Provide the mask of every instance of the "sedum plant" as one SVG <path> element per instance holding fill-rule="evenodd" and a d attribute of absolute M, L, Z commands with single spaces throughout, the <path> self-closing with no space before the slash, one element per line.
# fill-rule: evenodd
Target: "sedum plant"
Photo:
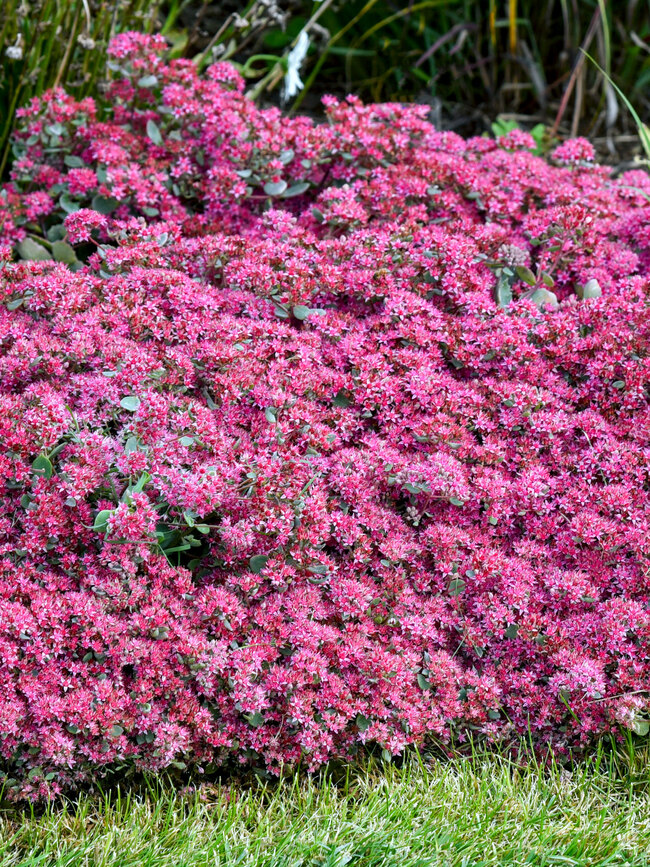
<path fill-rule="evenodd" d="M 532 136 L 514 129 L 494 140 L 437 132 L 419 107 L 326 98 L 327 124 L 259 108 L 243 95 L 244 81 L 229 64 L 210 65 L 203 76 L 189 60 L 162 60 L 163 39 L 129 32 L 112 41 L 108 115 L 98 116 L 94 101 L 52 91 L 21 112 L 15 164 L 0 199 L 0 762 L 4 790 L 12 797 L 48 797 L 113 772 L 193 767 L 209 772 L 228 761 L 276 773 L 378 749 L 387 760 L 414 745 L 473 741 L 514 749 L 525 737 L 534 749 L 570 756 L 603 737 L 646 736 L 650 674 L 648 309 L 650 304 L 647 173 L 634 170 L 612 180 L 584 139 L 568 140 L 543 161 Z"/>

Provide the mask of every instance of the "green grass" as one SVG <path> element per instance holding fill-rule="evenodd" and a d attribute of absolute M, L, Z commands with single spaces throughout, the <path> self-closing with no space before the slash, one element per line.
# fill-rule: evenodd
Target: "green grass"
<path fill-rule="evenodd" d="M 59 867 L 193 867 L 199 865 L 245 865 L 249 867 L 312 867 L 399 865 L 405 867 L 468 865 L 650 865 L 650 772 L 644 755 L 635 774 L 627 766 L 624 772 L 601 757 L 567 772 L 555 766 L 545 770 L 532 764 L 520 769 L 506 759 L 491 756 L 432 763 L 425 768 L 413 760 L 402 767 L 372 764 L 356 770 L 336 786 L 328 779 L 246 787 L 208 785 L 189 795 L 164 784 L 138 794 L 114 794 L 101 798 L 86 796 L 66 806 L 51 806 L 42 814 L 8 811 L 0 814 L 0 865 Z"/>

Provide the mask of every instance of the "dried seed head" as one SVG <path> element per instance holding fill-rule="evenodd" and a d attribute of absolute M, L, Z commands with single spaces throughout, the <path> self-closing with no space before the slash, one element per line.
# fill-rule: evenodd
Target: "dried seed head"
<path fill-rule="evenodd" d="M 88 36 L 81 33 L 77 38 L 77 42 L 84 48 L 87 50 L 91 50 L 95 48 L 96 44 L 95 40 Z"/>
<path fill-rule="evenodd" d="M 23 49 L 23 38 L 22 33 L 19 33 L 14 44 L 14 45 L 7 47 L 5 53 L 8 58 L 14 60 L 22 60 L 24 52 Z"/>

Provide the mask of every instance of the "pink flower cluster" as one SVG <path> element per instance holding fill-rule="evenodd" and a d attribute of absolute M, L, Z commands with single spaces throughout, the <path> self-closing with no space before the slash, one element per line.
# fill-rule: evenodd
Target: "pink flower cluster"
<path fill-rule="evenodd" d="M 25 111 L 14 175 L 0 197 L 0 765 L 7 792 L 32 798 L 77 785 L 119 765 L 154 770 L 180 763 L 205 769 L 230 760 L 250 765 L 316 767 L 332 757 L 351 757 L 369 743 L 395 756 L 412 744 L 476 737 L 508 747 L 523 736 L 561 751 L 582 748 L 605 732 L 643 731 L 650 687 L 650 207 L 650 179 L 638 170 L 612 181 L 580 142 L 547 161 L 532 155 L 526 135 L 498 142 L 435 132 L 419 107 L 327 101 L 327 125 L 258 108 L 243 96 L 235 70 L 218 64 L 201 79 L 188 61 L 162 62 L 158 40 L 127 33 L 114 42 L 108 109 L 53 93 Z M 37 236 L 59 261 L 15 259 Z"/>

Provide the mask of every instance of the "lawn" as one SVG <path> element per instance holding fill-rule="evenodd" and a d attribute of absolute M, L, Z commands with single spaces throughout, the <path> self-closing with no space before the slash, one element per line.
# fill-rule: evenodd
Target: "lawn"
<path fill-rule="evenodd" d="M 502 757 L 483 755 L 472 758 L 430 762 L 425 766 L 413 760 L 403 766 L 367 764 L 333 785 L 329 778 L 286 782 L 249 787 L 206 785 L 192 793 L 159 782 L 142 791 L 90 797 L 37 814 L 6 812 L 0 820 L 0 864 L 4 867 L 193 867 L 199 865 L 245 865 L 249 867 L 323 867 L 399 865 L 403 867 L 458 867 L 469 865 L 618 865 L 650 865 L 650 798 L 648 773 L 637 775 L 596 758 L 569 771 L 556 766 L 545 769 L 533 764 L 518 767 Z"/>

